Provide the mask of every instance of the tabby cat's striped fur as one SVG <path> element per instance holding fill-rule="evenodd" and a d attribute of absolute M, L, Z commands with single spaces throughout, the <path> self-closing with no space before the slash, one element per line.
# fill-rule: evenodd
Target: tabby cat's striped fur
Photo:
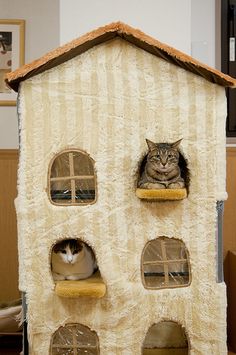
<path fill-rule="evenodd" d="M 185 185 L 184 180 L 181 176 L 180 166 L 178 165 L 179 161 L 179 156 L 178 147 L 181 141 L 181 139 L 173 143 L 155 143 L 147 139 L 146 140 L 149 149 L 140 179 L 137 187 L 148 189 L 160 189 L 171 188 L 169 189 L 183 188 Z"/>

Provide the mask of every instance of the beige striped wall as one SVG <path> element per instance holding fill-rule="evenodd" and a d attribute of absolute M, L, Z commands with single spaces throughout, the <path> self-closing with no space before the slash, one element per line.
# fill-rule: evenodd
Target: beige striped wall
<path fill-rule="evenodd" d="M 116 40 L 96 47 L 60 66 L 26 81 L 22 84 L 20 92 L 21 149 L 19 175 L 19 193 L 17 203 L 20 267 L 20 286 L 28 295 L 29 340 L 32 355 L 48 354 L 51 335 L 61 325 L 75 322 L 84 324 L 96 331 L 99 337 L 101 355 L 113 354 L 140 355 L 142 343 L 148 329 L 152 324 L 165 319 L 177 321 L 185 327 L 191 346 L 190 354 L 226 355 L 225 318 L 225 286 L 216 282 L 216 249 L 215 245 L 216 201 L 225 198 L 225 143 L 224 130 L 226 109 L 224 89 L 149 54 L 121 40 Z M 191 173 L 189 198 L 179 202 L 151 203 L 140 201 L 135 195 L 135 186 L 138 163 L 146 150 L 145 137 L 157 142 L 172 141 L 182 138 L 181 149 L 188 162 Z M 101 300 L 84 299 L 64 300 L 55 296 L 50 270 L 50 248 L 59 238 L 79 237 L 91 244 L 95 251 L 101 273 L 107 285 L 107 295 Z M 79 148 L 89 153 L 95 161 L 98 183 L 98 199 L 95 205 L 76 207 L 59 207 L 51 205 L 47 196 L 47 170 L 51 159 L 59 152 L 69 148 Z M 142 285 L 140 271 L 140 256 L 147 241 L 163 235 L 182 239 L 189 250 L 192 270 L 192 284 L 186 288 L 167 289 L 159 291 L 145 289 Z"/>

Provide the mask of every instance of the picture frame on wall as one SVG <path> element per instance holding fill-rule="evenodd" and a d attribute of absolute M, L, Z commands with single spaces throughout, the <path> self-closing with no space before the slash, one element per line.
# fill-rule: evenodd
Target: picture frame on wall
<path fill-rule="evenodd" d="M 5 75 L 9 72 L 13 71 L 18 68 L 24 64 L 24 51 L 25 53 L 24 45 L 25 21 L 21 19 L 0 19 L 0 106 L 12 106 L 16 105 L 16 98 L 17 94 L 5 84 Z"/>

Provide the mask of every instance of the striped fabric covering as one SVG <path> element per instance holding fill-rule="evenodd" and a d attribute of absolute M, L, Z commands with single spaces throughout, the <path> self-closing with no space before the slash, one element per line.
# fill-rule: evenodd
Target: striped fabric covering
<path fill-rule="evenodd" d="M 19 108 L 21 149 L 19 170 L 17 208 L 19 243 L 20 289 L 27 292 L 30 354 L 35 355 L 49 354 L 51 336 L 60 326 L 69 323 L 80 323 L 96 331 L 99 338 L 100 354 L 140 355 L 143 341 L 150 326 L 164 319 L 176 321 L 185 328 L 190 345 L 190 355 L 226 355 L 225 284 L 216 284 L 216 201 L 226 199 L 225 184 L 225 132 L 226 103 L 224 89 L 131 45 L 119 38 L 95 47 L 67 62 L 23 82 L 19 94 Z M 147 149 L 145 138 L 158 142 L 171 142 L 183 138 L 180 150 L 187 160 L 191 175 L 188 197 L 181 201 L 153 203 L 139 200 L 135 193 L 138 166 Z M 50 268 L 50 254 L 52 246 L 59 238 L 81 238 L 92 246 L 96 254 L 100 271 L 107 288 L 106 296 L 101 299 L 82 298 L 77 300 L 62 299 L 55 295 Z M 49 201 L 47 193 L 48 167 L 55 154 L 70 148 L 76 148 L 86 151 L 94 159 L 97 176 L 98 200 L 94 205 L 64 207 L 52 205 Z M 141 283 L 141 256 L 145 243 L 159 236 L 173 237 L 184 240 L 190 254 L 192 281 L 189 287 L 160 290 L 147 290 Z"/>

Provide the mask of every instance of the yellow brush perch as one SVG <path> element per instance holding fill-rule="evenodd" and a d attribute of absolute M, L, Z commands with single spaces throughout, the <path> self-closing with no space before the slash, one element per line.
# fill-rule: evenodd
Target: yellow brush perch
<path fill-rule="evenodd" d="M 186 188 L 178 189 L 147 189 L 137 188 L 136 191 L 136 196 L 140 198 L 140 199 L 153 200 L 165 201 L 166 200 L 181 200 L 187 197 L 187 192 Z"/>
<path fill-rule="evenodd" d="M 105 295 L 106 291 L 106 286 L 103 281 L 99 273 L 96 273 L 91 277 L 87 279 L 83 280 L 71 281 L 72 280 L 57 281 L 56 283 L 55 292 L 58 296 L 68 298 L 87 297 L 97 298 L 101 298 Z"/>
<path fill-rule="evenodd" d="M 188 349 L 186 348 L 171 348 L 169 349 L 144 349 L 143 351 L 143 355 L 188 355 Z"/>

